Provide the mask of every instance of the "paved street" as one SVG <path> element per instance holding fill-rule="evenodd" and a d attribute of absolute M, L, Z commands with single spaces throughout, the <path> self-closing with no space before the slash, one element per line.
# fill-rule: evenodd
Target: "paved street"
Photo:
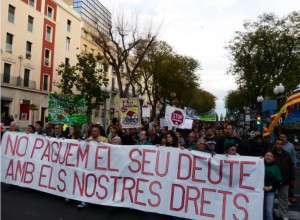
<path fill-rule="evenodd" d="M 77 206 L 78 202 L 72 201 L 69 203 L 65 203 L 63 198 L 32 190 L 16 187 L 8 191 L 4 191 L 8 188 L 6 184 L 2 184 L 1 195 L 1 219 L 4 220 L 78 220 L 84 220 L 94 219 L 109 220 L 120 219 L 124 220 L 128 219 L 133 220 L 149 220 L 172 219 L 172 217 L 151 213 L 146 213 L 130 209 L 122 208 L 115 208 L 111 210 L 104 206 L 94 205 L 90 205 L 84 209 L 78 209 Z M 300 212 L 299 214 L 300 206 L 300 171 L 299 167 L 296 174 L 297 176 L 297 185 L 295 193 L 297 196 L 299 202 L 290 206 L 290 211 L 289 213 L 290 219 L 299 220 Z M 278 212 L 276 205 L 275 204 L 275 217 Z"/>

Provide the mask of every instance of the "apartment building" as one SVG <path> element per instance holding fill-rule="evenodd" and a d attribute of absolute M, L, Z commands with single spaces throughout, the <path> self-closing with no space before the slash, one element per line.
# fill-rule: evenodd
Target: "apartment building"
<path fill-rule="evenodd" d="M 58 92 L 53 83 L 57 79 L 56 69 L 61 62 L 75 64 L 76 62 L 76 48 L 80 48 L 80 35 L 81 19 L 80 15 L 73 10 L 66 4 L 62 1 L 56 0 L 17 0 L 13 1 L 3 0 L 1 2 L 1 106 L 1 118 L 4 119 L 7 115 L 12 115 L 15 121 L 19 122 L 20 127 L 25 127 L 35 121 L 40 120 L 45 122 L 47 118 L 48 96 L 49 92 Z"/>
<path fill-rule="evenodd" d="M 80 33 L 81 37 L 80 46 L 80 52 L 90 52 L 94 54 L 94 55 L 103 53 L 101 48 L 96 44 L 95 40 L 98 35 L 98 29 L 103 33 L 108 34 L 109 30 L 111 26 L 111 13 L 97 0 L 63 0 L 78 13 L 79 13 L 82 19 L 82 23 Z M 108 85 L 104 91 L 109 93 L 109 97 L 99 109 L 94 109 L 91 118 L 93 122 L 100 122 L 105 126 L 109 124 L 112 118 L 116 117 L 117 119 L 119 113 L 118 108 L 119 96 L 119 92 L 116 79 L 116 76 L 113 72 L 111 67 L 109 67 L 105 77 L 108 79 Z"/>

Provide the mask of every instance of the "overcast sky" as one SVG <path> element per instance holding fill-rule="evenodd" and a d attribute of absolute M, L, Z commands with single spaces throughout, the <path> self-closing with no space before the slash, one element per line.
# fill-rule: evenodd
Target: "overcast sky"
<path fill-rule="evenodd" d="M 201 81 L 200 82 L 201 87 L 215 95 L 218 99 L 216 103 L 216 110 L 219 115 L 226 112 L 224 105 L 224 98 L 229 90 L 233 90 L 237 87 L 233 77 L 225 74 L 229 65 L 228 54 L 224 48 L 232 37 L 235 31 L 242 30 L 243 21 L 248 20 L 256 20 L 258 16 L 265 12 L 272 12 L 279 16 L 283 16 L 294 10 L 300 10 L 300 0 L 98 0 L 113 13 L 119 10 L 123 10 L 138 13 L 143 16 L 151 17 L 156 21 L 164 21 L 160 32 L 159 39 L 165 41 L 170 45 L 180 54 L 190 56 L 200 61 L 202 69 L 199 72 Z"/>

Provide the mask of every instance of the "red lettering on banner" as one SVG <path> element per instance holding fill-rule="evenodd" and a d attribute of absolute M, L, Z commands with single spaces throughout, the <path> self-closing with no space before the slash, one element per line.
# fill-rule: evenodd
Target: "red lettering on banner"
<path fill-rule="evenodd" d="M 148 175 L 153 176 L 154 174 L 155 173 L 146 172 L 145 169 L 145 164 L 150 164 L 151 161 L 144 159 L 146 158 L 146 154 L 149 153 L 154 153 L 157 151 L 153 150 L 144 149 L 143 151 L 142 164 L 142 169 L 141 173 L 145 175 Z"/>
<path fill-rule="evenodd" d="M 63 147 L 62 146 L 62 142 L 58 142 L 59 146 L 58 156 L 58 160 L 59 164 L 63 165 L 64 164 L 65 164 L 67 150 L 69 147 L 69 143 L 67 143 L 67 146 Z M 51 146 L 57 142 L 55 141 L 53 142 L 52 142 Z M 64 153 L 60 152 L 63 150 L 64 150 Z"/>
<path fill-rule="evenodd" d="M 247 209 L 237 204 L 237 199 L 240 197 L 244 198 L 247 204 L 248 202 L 249 204 L 249 200 L 248 197 L 244 194 L 240 193 L 236 195 L 235 194 L 233 201 L 235 207 L 240 210 L 244 212 L 245 218 L 242 219 L 247 220 L 248 220 L 248 213 Z M 242 218 L 237 218 L 235 214 L 233 214 L 233 216 L 234 220 L 237 220 Z"/>
<path fill-rule="evenodd" d="M 156 174 L 161 177 L 163 177 L 167 175 L 169 168 L 169 162 L 170 156 L 170 152 L 167 152 L 167 155 L 165 168 L 164 173 L 160 173 L 159 170 L 160 153 L 160 151 L 157 152 L 156 163 Z"/>
<path fill-rule="evenodd" d="M 88 159 L 89 153 L 89 145 L 87 145 L 85 150 L 83 153 L 80 146 L 78 149 L 77 155 L 76 166 L 77 168 L 79 165 L 79 160 L 84 161 L 85 159 L 85 168 L 87 168 Z"/>
<path fill-rule="evenodd" d="M 212 168 L 211 160 L 213 159 L 209 158 L 208 161 L 208 181 L 212 184 L 219 184 L 222 180 L 222 173 L 223 167 L 223 163 L 222 159 L 220 162 L 219 169 L 219 177 L 217 181 L 213 181 L 211 178 Z"/>
<path fill-rule="evenodd" d="M 196 177 L 196 172 L 197 170 L 201 171 L 202 169 L 201 167 L 197 167 L 196 165 L 197 161 L 197 159 L 202 160 L 207 160 L 207 158 L 206 157 L 198 156 L 194 155 L 193 162 L 193 168 L 192 177 L 192 181 L 197 182 L 207 183 L 206 182 L 206 180 L 198 179 Z"/>
<path fill-rule="evenodd" d="M 156 181 L 152 182 L 151 182 L 149 186 L 149 190 L 151 194 L 156 196 L 158 199 L 157 203 L 150 202 L 152 201 L 149 199 L 148 198 L 148 202 L 151 207 L 156 207 L 160 205 L 161 199 L 160 194 L 154 191 L 153 192 L 153 187 L 154 185 L 158 185 L 161 190 L 162 188 L 162 186 L 160 182 Z"/>
<path fill-rule="evenodd" d="M 98 186 L 102 189 L 104 190 L 104 194 L 105 195 L 101 196 L 100 195 L 97 191 L 96 194 L 97 198 L 101 200 L 103 200 L 107 197 L 108 193 L 108 191 L 106 187 L 101 184 L 101 179 L 104 178 L 108 184 L 109 180 L 108 177 L 106 175 L 102 175 L 98 177 Z"/>
<path fill-rule="evenodd" d="M 190 178 L 191 174 L 191 167 L 192 159 L 190 155 L 181 153 L 179 155 L 179 159 L 177 173 L 177 179 L 184 180 L 186 180 Z M 184 158 L 184 157 L 188 159 L 188 171 L 186 176 L 181 176 L 181 171 L 183 171 L 183 169 L 181 169 L 182 158 Z"/>
<path fill-rule="evenodd" d="M 32 158 L 34 154 L 35 150 L 37 150 L 41 149 L 44 145 L 44 140 L 41 138 L 35 138 L 35 140 L 32 150 L 30 158 Z"/>
<path fill-rule="evenodd" d="M 233 165 L 235 164 L 239 164 L 239 161 L 228 160 L 224 160 L 224 163 L 229 163 L 230 165 L 229 181 L 229 186 L 232 187 L 233 172 Z"/>
<path fill-rule="evenodd" d="M 16 152 L 19 157 L 25 156 L 27 151 L 28 145 L 28 143 L 29 141 L 27 136 L 24 136 L 20 137 L 18 141 L 17 150 Z M 20 146 L 21 145 L 23 147 L 25 147 L 25 149 L 23 153 L 19 152 Z M 24 146 L 24 143 L 21 143 L 21 140 L 24 139 L 26 140 L 26 144 Z"/>
<path fill-rule="evenodd" d="M 60 145 L 56 142 L 53 142 L 51 145 L 52 152 L 51 157 L 51 161 L 54 163 L 58 163 L 60 149 Z M 50 149 L 50 144 L 49 141 L 47 147 L 49 146 Z M 54 146 L 55 148 L 55 143 L 57 147 L 55 151 L 55 149 Z M 56 158 L 54 157 L 55 155 L 56 157 Z M 58 153 L 55 153 L 56 152 Z"/>
<path fill-rule="evenodd" d="M 149 182 L 149 180 L 139 178 L 137 179 L 136 188 L 135 199 L 134 203 L 142 206 L 146 206 L 146 203 L 138 201 L 138 195 L 139 193 L 143 194 L 145 192 L 139 188 L 140 184 L 140 182 Z"/>
<path fill-rule="evenodd" d="M 8 167 L 6 171 L 5 179 L 10 176 L 12 179 L 13 181 L 14 179 L 14 169 L 13 164 L 14 160 L 12 158 L 9 162 Z"/>
<path fill-rule="evenodd" d="M 226 215 L 226 196 L 228 195 L 232 195 L 232 192 L 225 191 L 221 190 L 218 190 L 218 193 L 221 193 L 223 196 L 222 211 L 222 220 L 224 220 Z"/>
<path fill-rule="evenodd" d="M 64 178 L 63 179 L 61 175 L 63 172 L 65 178 L 67 174 L 65 170 L 64 169 L 60 169 L 58 173 L 58 178 L 61 183 L 63 183 L 63 188 L 60 187 L 60 185 L 57 185 L 57 187 L 60 192 L 64 192 L 66 188 L 66 184 Z"/>
<path fill-rule="evenodd" d="M 52 180 L 53 171 L 53 167 L 48 165 L 44 165 L 44 163 L 41 167 L 40 175 L 39 180 L 38 186 L 39 185 L 41 187 L 50 189 L 55 191 L 56 189 L 55 187 L 51 186 Z M 47 177 L 48 177 L 48 179 L 47 185 L 42 184 L 42 179 L 46 177 Z M 50 169 L 50 173 L 49 177 L 48 176 L 44 174 L 44 169 L 47 170 L 45 169 Z"/>
<path fill-rule="evenodd" d="M 83 196 L 85 184 L 84 182 L 85 180 L 85 173 L 83 172 L 81 176 L 81 180 L 80 182 L 79 176 L 75 170 L 74 175 L 73 190 L 73 194 L 72 192 L 73 196 L 75 194 L 75 190 L 77 187 L 77 183 L 78 185 L 80 196 Z"/>
<path fill-rule="evenodd" d="M 15 153 L 17 145 L 18 135 L 16 137 L 14 141 L 14 147 L 12 141 L 11 136 L 12 135 L 8 134 L 7 139 L 5 151 L 5 155 L 7 155 L 9 146 L 7 145 L 10 145 L 10 151 L 12 155 L 15 155 Z"/>
<path fill-rule="evenodd" d="M 113 196 L 112 201 L 115 201 L 115 198 L 117 190 L 117 183 L 119 179 L 122 179 L 122 177 L 116 176 L 110 176 L 110 179 L 111 177 L 114 181 L 113 185 L 114 187 L 113 192 Z"/>
<path fill-rule="evenodd" d="M 20 139 L 18 135 L 17 135 L 14 141 L 14 145 L 12 142 L 12 139 L 10 134 L 8 134 L 6 145 L 5 151 L 5 155 L 7 155 L 9 147 L 12 155 L 13 157 L 16 154 L 21 157 L 26 155 L 27 150 L 28 146 L 28 137 L 26 136 L 21 136 Z M 23 153 L 20 151 L 20 144 L 23 149 L 25 146 L 25 149 Z M 22 139 L 23 140 L 25 139 L 26 142 L 24 144 L 24 140 L 21 144 Z"/>
<path fill-rule="evenodd" d="M 122 191 L 121 200 L 123 203 L 125 196 L 125 191 L 128 191 L 130 198 L 131 203 L 133 203 L 133 198 L 132 191 L 135 187 L 135 179 L 131 177 L 124 177 L 123 180 L 123 184 Z M 129 180 L 133 183 L 129 186 L 128 187 L 126 183 L 130 181 L 127 180 Z"/>
<path fill-rule="evenodd" d="M 16 164 L 16 168 L 14 168 L 14 161 L 12 158 L 9 162 L 6 172 L 5 179 L 6 179 L 10 176 L 13 181 L 18 181 L 18 176 L 19 178 L 20 176 L 19 181 L 25 183 L 31 183 L 33 180 L 33 174 L 35 167 L 34 163 L 26 161 L 24 161 L 23 165 L 22 162 L 19 160 L 17 160 Z M 30 179 L 27 180 L 27 179 L 28 175 Z M 19 173 L 19 176 L 18 175 Z"/>
<path fill-rule="evenodd" d="M 185 200 L 185 212 L 187 213 L 188 211 L 189 201 L 193 201 L 194 203 L 195 212 L 198 216 L 199 211 L 198 213 L 197 202 L 197 201 L 200 197 L 200 192 L 198 188 L 193 186 L 187 186 L 187 190 Z M 197 192 L 197 195 L 195 197 L 191 197 L 190 195 L 190 191 L 193 190 Z"/>
<path fill-rule="evenodd" d="M 248 186 L 243 185 L 243 177 L 248 177 L 251 175 L 248 173 L 244 173 L 244 165 L 248 165 L 247 164 L 251 165 L 255 165 L 257 164 L 253 161 L 241 161 L 240 170 L 240 176 L 239 187 L 244 189 L 253 190 L 254 190 L 254 187 Z"/>
<path fill-rule="evenodd" d="M 96 189 L 97 177 L 92 173 L 90 173 L 86 175 L 85 182 L 85 196 L 89 198 L 93 197 L 94 193 L 95 194 Z M 93 192 L 89 194 L 88 191 L 89 188 L 92 188 L 88 186 L 92 185 L 93 186 L 92 191 Z"/>
<path fill-rule="evenodd" d="M 111 167 L 111 148 L 106 146 L 97 146 L 96 150 L 95 159 L 95 169 L 98 170 L 105 170 L 118 172 L 120 170 L 112 168 Z M 109 150 L 107 152 L 107 165 L 106 167 L 102 167 L 98 166 L 98 159 L 102 160 L 103 159 L 105 158 L 103 157 L 98 155 L 98 153 L 101 149 L 105 149 Z"/>
<path fill-rule="evenodd" d="M 40 160 L 44 160 L 44 158 L 47 158 L 47 161 L 50 161 L 50 143 L 48 142 L 47 146 L 46 146 L 44 151 Z"/>
<path fill-rule="evenodd" d="M 77 148 L 76 152 L 77 150 L 78 152 L 78 144 L 74 143 L 70 143 L 69 148 L 68 146 L 68 150 L 66 156 L 66 164 L 65 164 L 66 166 L 75 167 L 75 163 L 71 163 L 70 164 L 69 159 L 71 156 L 71 159 L 74 154 L 71 153 L 72 146 L 73 148 Z"/>
<path fill-rule="evenodd" d="M 184 205 L 185 189 L 182 185 L 176 184 L 172 184 L 171 191 L 171 195 L 170 210 L 175 211 L 181 211 L 183 209 Z M 181 203 L 180 207 L 176 208 L 174 206 L 174 202 L 175 188 L 180 188 L 182 193 L 181 194 Z M 177 199 L 176 200 L 177 202 Z"/>
<path fill-rule="evenodd" d="M 129 153 L 129 158 L 132 162 L 137 163 L 137 167 L 138 165 L 137 169 L 134 169 L 130 166 L 128 166 L 128 168 L 130 171 L 130 172 L 134 173 L 138 173 L 141 169 L 141 164 L 139 160 L 135 159 L 133 155 L 135 153 L 133 152 L 138 152 L 139 155 L 142 156 L 142 152 L 139 149 L 135 148 L 136 149 L 132 149 Z"/>
<path fill-rule="evenodd" d="M 203 188 L 202 189 L 201 202 L 200 215 L 213 218 L 216 216 L 214 215 L 209 213 L 205 213 L 204 210 L 204 205 L 207 204 L 211 204 L 211 201 L 205 200 L 205 193 L 208 192 L 215 192 L 217 191 L 213 189 Z"/>

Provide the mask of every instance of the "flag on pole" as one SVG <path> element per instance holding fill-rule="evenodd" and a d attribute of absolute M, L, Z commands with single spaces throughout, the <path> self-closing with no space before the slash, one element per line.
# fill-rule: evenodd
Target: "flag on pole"
<path fill-rule="evenodd" d="M 294 104 L 300 102 L 300 83 L 293 92 L 287 99 L 285 103 L 278 113 L 275 114 L 271 116 L 271 121 L 272 121 L 271 125 L 267 126 L 264 130 L 264 134 L 262 135 L 266 136 L 270 135 L 271 131 L 273 130 L 276 125 L 280 124 L 286 119 L 293 108 Z"/>

